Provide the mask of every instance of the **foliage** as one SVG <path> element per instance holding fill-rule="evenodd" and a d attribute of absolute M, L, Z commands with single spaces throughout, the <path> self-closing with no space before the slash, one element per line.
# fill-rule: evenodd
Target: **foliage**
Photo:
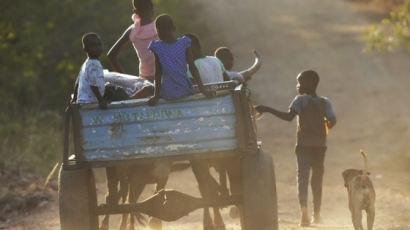
<path fill-rule="evenodd" d="M 410 52 L 410 0 L 405 0 L 398 11 L 394 11 L 390 13 L 390 17 L 383 19 L 379 25 L 373 25 L 366 29 L 363 35 L 363 39 L 368 42 L 366 49 L 366 51 L 375 51 L 382 52 L 387 51 L 389 52 L 397 50 L 398 48 L 402 48 Z"/>
<path fill-rule="evenodd" d="M 62 128 L 60 115 L 56 112 L 52 111 L 44 111 L 39 113 L 31 113 L 36 116 L 28 116 L 24 118 L 19 118 L 5 123 L 1 121 L 3 125 L 0 128 L 0 158 L 0 172 L 12 170 L 21 171 L 34 170 L 39 173 L 46 173 L 59 158 L 61 156 L 62 136 L 61 130 Z"/>
<path fill-rule="evenodd" d="M 74 82 L 82 63 L 86 58 L 81 46 L 81 36 L 85 33 L 91 31 L 97 32 L 102 37 L 104 53 L 109 49 L 132 22 L 131 17 L 132 11 L 131 0 L 114 0 L 110 1 L 90 0 L 47 0 L 25 1 L 0 0 L 0 142 L 0 167 L 7 168 L 18 166 L 22 168 L 34 168 L 43 164 L 49 164 L 61 155 L 61 114 L 67 100 L 73 89 Z M 198 17 L 201 7 L 200 3 L 184 0 L 153 0 L 156 14 L 167 13 L 174 17 L 178 35 L 188 31 L 206 37 L 204 48 L 212 47 L 212 42 L 217 40 L 216 36 L 205 36 L 211 33 L 204 20 Z M 136 62 L 136 55 L 131 45 L 119 57 L 124 70 L 131 74 L 138 74 L 138 66 Z M 100 60 L 105 68 L 110 68 L 106 55 L 102 55 Z"/>

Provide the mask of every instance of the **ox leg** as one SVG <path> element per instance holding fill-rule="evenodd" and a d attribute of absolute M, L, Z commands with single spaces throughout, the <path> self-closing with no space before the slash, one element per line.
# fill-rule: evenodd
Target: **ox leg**
<path fill-rule="evenodd" d="M 118 193 L 117 189 L 119 180 L 118 181 L 116 169 L 115 167 L 108 167 L 106 168 L 106 172 L 107 186 L 108 192 L 106 196 L 106 203 L 109 205 L 116 205 L 118 202 Z M 108 230 L 109 228 L 109 214 L 108 214 L 104 216 L 103 221 L 102 221 L 100 226 L 100 230 Z"/>
<path fill-rule="evenodd" d="M 216 230 L 225 230 L 226 228 L 224 223 L 220 212 L 218 207 L 213 207 L 214 219 L 214 225 Z"/>
<path fill-rule="evenodd" d="M 121 200 L 123 204 L 126 203 L 128 195 L 129 195 L 130 188 L 130 184 L 127 176 L 124 176 L 120 178 L 120 188 L 119 193 Z M 119 230 L 125 230 L 127 225 L 128 217 L 129 214 L 127 213 L 123 213 L 122 216 L 121 221 L 119 226 Z"/>
<path fill-rule="evenodd" d="M 160 219 L 153 217 L 151 217 L 148 224 L 151 229 L 160 230 L 162 229 L 162 221 Z M 161 190 L 165 188 L 166 185 L 168 180 L 168 175 L 167 177 L 159 179 L 158 180 L 156 186 L 155 193 L 157 193 Z"/>
<path fill-rule="evenodd" d="M 218 191 L 218 184 L 209 173 L 209 168 L 204 162 L 197 160 L 192 160 L 191 163 L 192 169 L 197 180 L 198 181 L 200 193 L 204 200 L 209 201 L 212 199 L 217 197 Z M 215 230 L 210 215 L 209 208 L 204 208 L 204 217 L 203 222 L 204 226 L 204 230 Z"/>
<path fill-rule="evenodd" d="M 215 168 L 219 175 L 219 186 L 220 190 L 219 191 L 222 197 L 227 197 L 229 196 L 229 192 L 227 186 L 227 176 L 226 178 L 227 171 L 223 161 L 219 161 L 215 163 Z M 220 212 L 219 207 L 213 207 L 214 219 L 214 225 L 217 230 L 225 230 L 226 228 L 222 217 Z"/>
<path fill-rule="evenodd" d="M 230 190 L 232 195 L 240 195 L 242 191 L 242 186 L 241 167 L 241 163 L 239 158 L 235 157 L 236 158 L 229 158 L 228 160 L 224 161 L 225 165 L 226 171 L 227 172 L 230 186 Z M 235 207 L 231 207 L 231 213 L 236 213 L 239 214 L 234 217 L 239 216 L 240 221 L 241 229 L 245 229 L 244 226 L 244 215 L 243 206 L 244 205 L 240 204 Z"/>
<path fill-rule="evenodd" d="M 229 196 L 229 192 L 227 186 L 227 175 L 226 177 L 227 172 L 226 167 L 221 163 L 217 163 L 215 166 L 215 168 L 219 175 L 219 177 L 220 191 L 221 195 L 226 197 Z"/>
<path fill-rule="evenodd" d="M 207 207 L 203 209 L 203 229 L 206 230 L 215 230 L 214 225 L 213 227 L 212 220 L 210 214 L 209 208 Z"/>
<path fill-rule="evenodd" d="M 145 186 L 145 182 L 142 178 L 137 175 L 142 173 L 137 171 L 136 171 L 131 173 L 130 174 L 130 190 L 128 200 L 129 203 L 136 203 L 141 194 L 142 193 Z M 130 213 L 130 222 L 129 220 L 128 230 L 134 230 L 135 220 L 135 216 L 141 214 L 137 213 Z"/>

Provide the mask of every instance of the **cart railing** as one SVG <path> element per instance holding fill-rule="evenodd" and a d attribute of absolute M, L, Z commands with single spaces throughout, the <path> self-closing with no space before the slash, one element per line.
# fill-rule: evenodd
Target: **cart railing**
<path fill-rule="evenodd" d="M 179 100 L 171 101 L 160 100 L 156 106 L 152 107 L 146 104 L 146 99 L 113 102 L 104 110 L 99 109 L 96 104 L 81 105 L 75 104 L 70 105 L 69 113 L 66 117 L 72 117 L 73 123 L 74 141 L 75 161 L 80 162 L 96 163 L 125 161 L 139 159 L 164 157 L 178 159 L 178 157 L 204 157 L 212 155 L 221 156 L 236 154 L 239 148 L 245 144 L 249 138 L 249 122 L 244 122 L 244 109 L 249 108 L 247 100 L 243 100 L 243 91 L 240 87 L 234 90 L 235 85 L 232 81 L 218 84 L 207 84 L 207 88 L 217 90 L 217 95 L 212 98 L 205 98 L 200 93 Z M 64 154 L 65 163 L 69 161 L 68 147 L 64 146 Z M 68 128 L 67 122 L 67 118 L 65 127 Z M 68 140 L 68 131 L 66 135 Z"/>

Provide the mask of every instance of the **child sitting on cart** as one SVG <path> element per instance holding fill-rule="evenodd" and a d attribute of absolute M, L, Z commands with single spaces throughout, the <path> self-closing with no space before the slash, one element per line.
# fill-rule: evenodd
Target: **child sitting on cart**
<path fill-rule="evenodd" d="M 153 84 L 149 82 L 149 81 L 139 77 L 112 72 L 104 71 L 99 59 L 102 52 L 102 48 L 100 36 L 96 33 L 90 32 L 83 35 L 82 40 L 83 49 L 87 54 L 87 59 L 83 64 L 76 80 L 72 102 L 83 103 L 98 103 L 101 109 L 105 109 L 110 101 L 115 101 L 124 100 L 132 98 L 143 98 L 152 95 L 153 89 Z"/>
<path fill-rule="evenodd" d="M 101 109 L 105 109 L 107 106 L 107 101 L 104 97 L 105 88 L 105 84 L 103 70 L 102 66 L 99 60 L 102 51 L 102 47 L 101 40 L 98 34 L 90 32 L 83 35 L 82 40 L 82 44 L 83 48 L 87 55 L 87 58 L 83 64 L 76 80 L 74 93 L 73 102 L 82 103 L 98 103 Z"/>
<path fill-rule="evenodd" d="M 229 79 L 230 80 L 232 80 L 240 82 L 240 83 L 245 82 L 251 80 L 252 76 L 259 70 L 262 64 L 259 54 L 255 51 L 254 52 L 255 57 L 255 61 L 253 65 L 247 69 L 243 71 L 238 72 L 232 71 L 232 70 L 234 63 L 234 58 L 232 53 L 230 49 L 226 47 L 219 47 L 215 52 L 215 57 L 217 57 L 223 64 Z"/>
<path fill-rule="evenodd" d="M 255 60 L 253 65 L 249 68 L 243 71 L 239 72 L 230 71 L 233 65 L 233 56 L 228 48 L 224 47 L 217 49 L 216 56 L 207 56 L 203 55 L 201 48 L 200 42 L 196 35 L 189 33 L 185 35 L 191 39 L 192 47 L 192 51 L 195 65 L 199 71 L 201 79 L 203 83 L 216 83 L 226 81 L 233 80 L 239 83 L 250 80 L 253 75 L 259 70 L 262 64 L 259 54 L 254 50 Z M 188 76 L 192 79 L 192 75 L 188 70 Z"/>
<path fill-rule="evenodd" d="M 193 61 L 191 46 L 191 39 L 185 36 L 178 38 L 176 38 L 174 34 L 175 28 L 172 18 L 168 15 L 164 14 L 157 17 L 155 24 L 158 34 L 160 40 L 152 41 L 149 48 L 155 55 L 155 64 L 156 68 L 155 75 L 155 92 L 148 102 L 148 105 L 155 106 L 160 97 L 166 99 L 176 99 L 195 94 L 191 83 L 187 75 L 187 64 L 201 92 L 207 97 L 211 97 L 212 93 L 205 90 L 204 88 L 197 69 Z"/>

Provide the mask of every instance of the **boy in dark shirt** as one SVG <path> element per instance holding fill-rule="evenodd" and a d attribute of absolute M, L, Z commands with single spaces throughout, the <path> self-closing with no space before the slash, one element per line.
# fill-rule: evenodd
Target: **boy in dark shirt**
<path fill-rule="evenodd" d="M 272 108 L 260 105 L 255 108 L 260 113 L 267 112 L 271 113 L 279 118 L 290 122 L 296 115 L 298 116 L 297 129 L 297 137 L 295 150 L 297 158 L 297 167 L 298 193 L 301 212 L 301 217 L 300 226 L 309 226 L 310 224 L 307 212 L 308 184 L 309 183 L 310 169 L 312 169 L 312 176 L 311 183 L 313 198 L 314 213 L 312 220 L 313 223 L 320 223 L 320 211 L 322 192 L 322 182 L 324 171 L 324 160 L 326 148 L 326 136 L 329 128 L 332 128 L 336 123 L 336 117 L 330 102 L 327 98 L 317 96 L 316 89 L 319 82 L 319 76 L 315 71 L 309 70 L 300 73 L 297 78 L 297 90 L 299 94 L 295 98 L 290 105 L 288 112 L 282 112 Z"/>

